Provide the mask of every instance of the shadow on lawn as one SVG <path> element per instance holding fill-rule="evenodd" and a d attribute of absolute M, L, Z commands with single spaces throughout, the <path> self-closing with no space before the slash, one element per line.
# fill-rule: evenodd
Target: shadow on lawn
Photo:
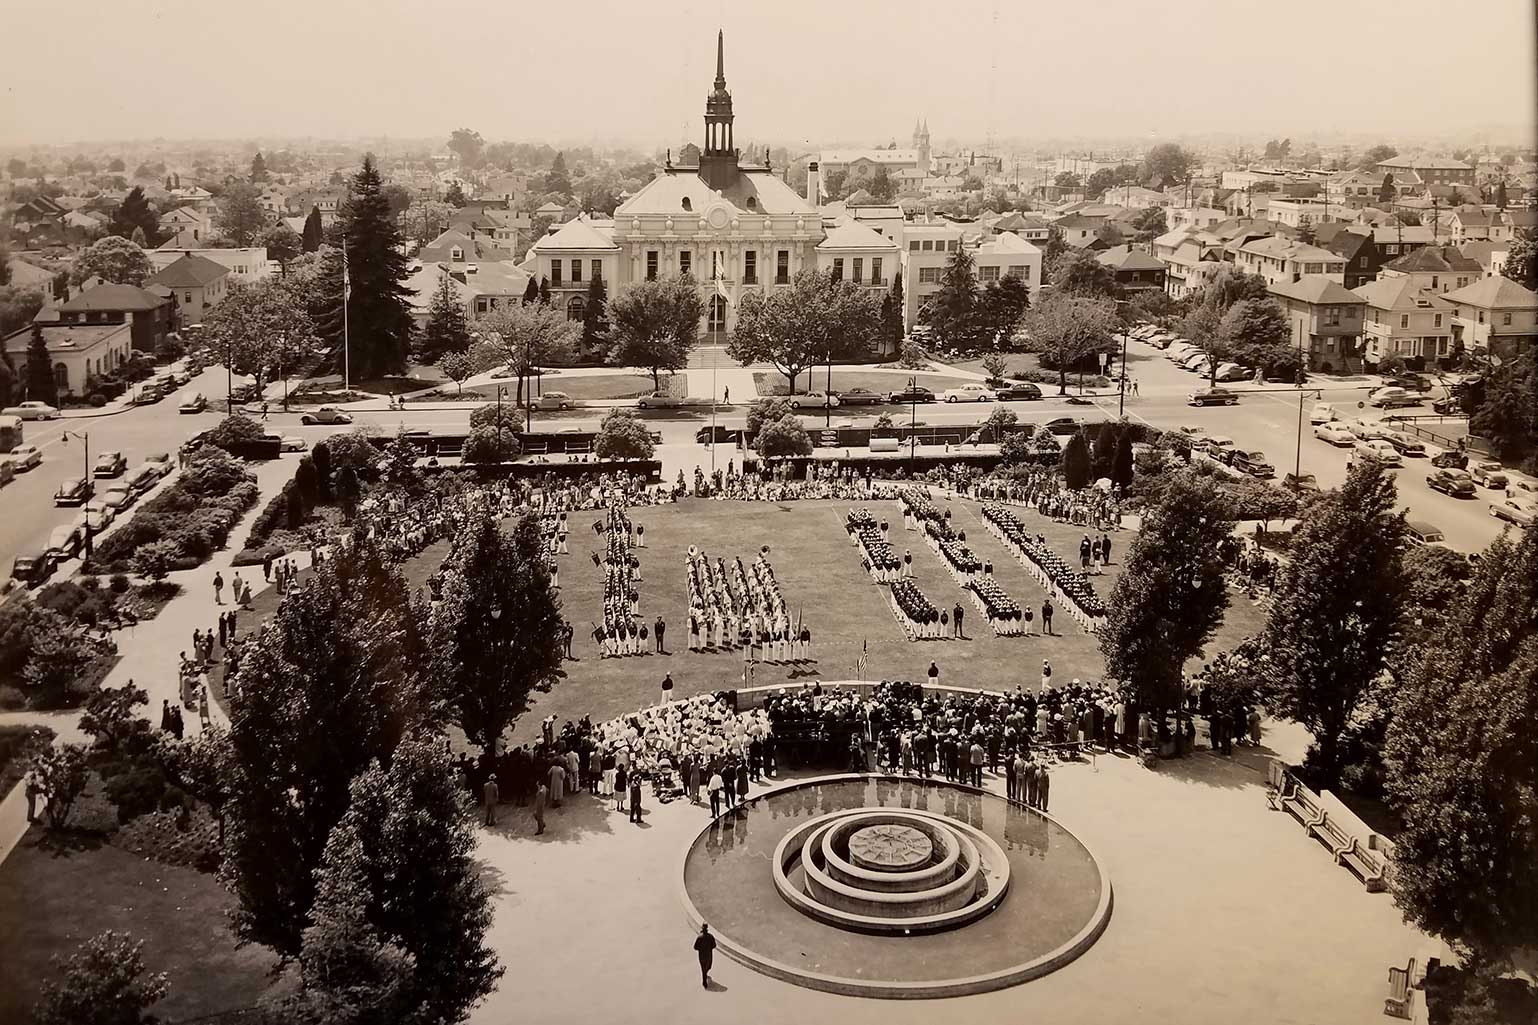
<path fill-rule="evenodd" d="M 1175 779 L 1219 788 L 1240 789 L 1265 785 L 1263 770 L 1258 770 L 1236 756 L 1240 749 L 1235 747 L 1236 757 L 1225 756 L 1199 747 L 1187 756 L 1160 760 L 1155 771 Z M 1245 748 L 1245 754 L 1264 752 L 1265 748 Z"/>
<path fill-rule="evenodd" d="M 616 811 L 612 798 L 606 800 L 579 790 L 575 793 L 569 792 L 559 808 L 550 807 L 545 810 L 545 832 L 537 835 L 532 803 L 522 806 L 510 803 L 502 803 L 498 809 L 498 819 L 495 825 L 481 827 L 489 832 L 505 839 L 543 843 L 561 843 L 574 841 L 586 835 L 613 833 L 613 819 L 628 813 Z M 483 817 L 478 822 L 484 822 L 484 807 L 479 807 L 476 813 Z"/>
<path fill-rule="evenodd" d="M 39 824 L 31 830 L 23 841 L 24 845 L 49 853 L 53 858 L 65 858 L 77 854 L 98 850 L 108 844 L 108 834 L 97 830 L 77 828 L 52 829 Z"/>

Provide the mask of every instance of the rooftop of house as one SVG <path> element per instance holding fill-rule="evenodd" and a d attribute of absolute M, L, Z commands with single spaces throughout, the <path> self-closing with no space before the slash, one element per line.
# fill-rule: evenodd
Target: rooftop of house
<path fill-rule="evenodd" d="M 1538 294 L 1519 283 L 1503 276 L 1485 276 L 1468 286 L 1445 293 L 1444 297 L 1450 302 L 1497 310 L 1538 310 Z"/>
<path fill-rule="evenodd" d="M 1142 251 L 1123 244 L 1109 249 L 1099 254 L 1097 258 L 1100 263 L 1119 271 L 1141 271 L 1145 270 L 1160 271 L 1167 269 L 1164 262 Z"/>
<path fill-rule="evenodd" d="M 1452 305 L 1438 294 L 1416 287 L 1411 278 L 1403 276 L 1385 276 L 1351 290 L 1370 306 L 1388 310 L 1416 308 L 1422 306 L 1439 310 L 1449 309 Z"/>
<path fill-rule="evenodd" d="M 193 253 L 187 253 L 149 278 L 147 284 L 158 284 L 173 288 L 190 288 L 206 286 L 231 273 L 229 268 L 206 257 Z"/>
<path fill-rule="evenodd" d="M 1297 281 L 1280 281 L 1269 286 L 1269 291 L 1277 295 L 1316 305 L 1363 304 L 1363 298 L 1325 275 L 1302 275 Z"/>
<path fill-rule="evenodd" d="M 1042 249 L 1013 232 L 1003 231 L 985 241 L 979 248 L 979 255 L 1023 255 L 1040 254 Z"/>
<path fill-rule="evenodd" d="M 1470 165 L 1462 161 L 1445 158 L 1433 157 L 1416 157 L 1397 156 L 1380 161 L 1376 166 L 1390 168 L 1446 170 L 1471 170 Z"/>
<path fill-rule="evenodd" d="M 84 290 L 63 304 L 60 309 L 66 312 L 91 312 L 96 311 L 119 312 L 134 312 L 154 310 L 163 304 L 163 300 L 145 288 L 125 284 L 101 283 Z"/>
<path fill-rule="evenodd" d="M 1419 273 L 1451 273 L 1459 271 L 1478 273 L 1483 269 L 1479 262 L 1463 254 L 1453 246 L 1426 246 L 1395 259 L 1384 265 L 1384 269 L 1406 274 Z"/>
<path fill-rule="evenodd" d="M 131 323 L 88 325 L 44 324 L 41 328 L 48 351 L 52 356 L 89 351 L 121 334 L 132 330 Z M 5 350 L 14 357 L 25 353 L 30 343 L 32 329 L 29 325 L 5 337 Z"/>
<path fill-rule="evenodd" d="M 595 221 L 585 217 L 578 217 L 563 224 L 537 241 L 532 248 L 542 253 L 554 251 L 569 252 L 619 252 L 619 246 L 612 240 L 613 221 Z"/>
<path fill-rule="evenodd" d="M 865 225 L 859 223 L 847 216 L 830 229 L 816 248 L 821 252 L 844 250 L 869 251 L 889 250 L 894 254 L 900 251 L 897 243 Z"/>
<path fill-rule="evenodd" d="M 1337 254 L 1317 246 L 1306 244 L 1293 239 L 1275 235 L 1256 239 L 1242 246 L 1240 251 L 1265 257 L 1306 262 L 1319 262 L 1332 263 L 1339 262 L 1343 259 Z"/>

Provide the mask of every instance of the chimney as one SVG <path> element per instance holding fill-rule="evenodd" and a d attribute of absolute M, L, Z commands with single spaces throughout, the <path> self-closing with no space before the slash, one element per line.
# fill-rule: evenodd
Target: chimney
<path fill-rule="evenodd" d="M 807 164 L 807 199 L 814 206 L 820 205 L 820 198 L 819 161 L 813 160 Z"/>

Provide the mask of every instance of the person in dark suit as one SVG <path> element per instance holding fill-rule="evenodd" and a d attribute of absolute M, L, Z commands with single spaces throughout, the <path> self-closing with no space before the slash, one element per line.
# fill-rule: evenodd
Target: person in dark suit
<path fill-rule="evenodd" d="M 709 988 L 709 976 L 713 961 L 713 953 L 716 947 L 716 941 L 710 932 L 708 924 L 702 924 L 700 931 L 693 945 L 697 955 L 701 972 L 702 988 Z"/>

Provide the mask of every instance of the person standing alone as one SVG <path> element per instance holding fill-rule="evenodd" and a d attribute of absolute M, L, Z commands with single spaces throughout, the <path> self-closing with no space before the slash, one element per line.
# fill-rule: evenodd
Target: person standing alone
<path fill-rule="evenodd" d="M 483 789 L 483 797 L 485 805 L 485 825 L 489 827 L 496 825 L 496 811 L 500 798 L 500 793 L 495 774 L 489 775 Z"/>
<path fill-rule="evenodd" d="M 713 961 L 713 953 L 716 947 L 716 942 L 709 930 L 708 924 L 702 924 L 700 931 L 693 945 L 697 955 L 700 968 L 703 988 L 709 988 L 709 976 Z"/>

